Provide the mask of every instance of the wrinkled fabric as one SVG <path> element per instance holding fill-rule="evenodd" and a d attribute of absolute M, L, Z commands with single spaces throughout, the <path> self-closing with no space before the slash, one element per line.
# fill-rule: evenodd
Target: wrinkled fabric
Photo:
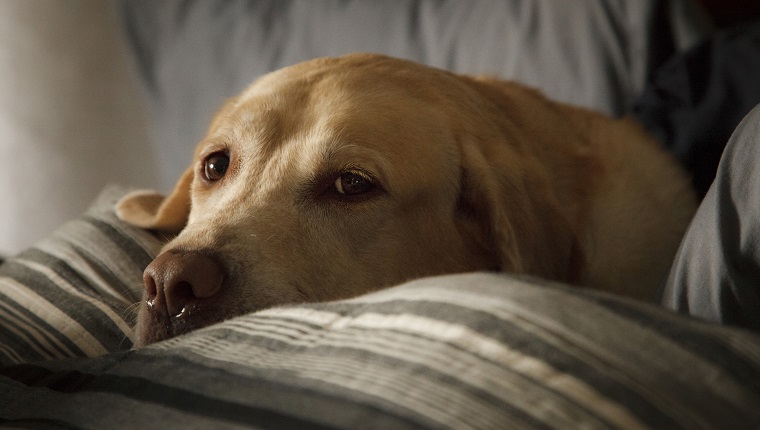
<path fill-rule="evenodd" d="M 760 104 L 742 121 L 730 139 L 718 167 L 716 177 L 697 213 L 678 252 L 662 297 L 662 304 L 669 308 L 718 323 L 745 327 L 760 333 L 760 168 Z"/>

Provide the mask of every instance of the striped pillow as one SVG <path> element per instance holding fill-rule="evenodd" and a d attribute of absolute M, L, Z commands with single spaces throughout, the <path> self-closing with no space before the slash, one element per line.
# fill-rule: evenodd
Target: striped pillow
<path fill-rule="evenodd" d="M 247 426 L 269 428 L 577 428 L 757 428 L 760 416 L 760 339 L 750 333 L 697 322 L 646 305 L 496 274 L 467 274 L 420 280 L 352 300 L 278 308 L 246 315 L 149 347 L 91 359 L 10 366 L 0 369 L 0 417 L 15 425 L 47 423 L 76 428 L 153 427 L 162 422 L 179 427 L 213 428 Z"/>
<path fill-rule="evenodd" d="M 0 365 L 5 364 L 70 357 L 88 357 L 102 355 L 112 351 L 125 350 L 132 346 L 133 333 L 129 323 L 132 317 L 133 304 L 139 300 L 142 289 L 141 272 L 161 247 L 159 241 L 148 233 L 121 223 L 113 213 L 114 202 L 127 191 L 117 187 L 110 187 L 103 192 L 85 215 L 59 228 L 52 236 L 14 258 L 10 258 L 0 265 Z"/>
<path fill-rule="evenodd" d="M 578 289 L 500 274 L 461 274 L 420 280 L 350 300 L 276 308 L 245 315 L 139 350 L 131 350 L 130 308 L 140 297 L 140 272 L 161 246 L 151 235 L 119 223 L 110 211 L 121 190 L 110 189 L 85 216 L 63 227 L 48 240 L 0 266 L 0 423 L 23 427 L 136 428 L 170 424 L 177 427 L 354 428 L 652 428 L 758 428 L 760 417 L 760 337 L 749 332 L 699 322 L 653 306 Z M 57 361 L 51 358 L 98 356 Z"/>

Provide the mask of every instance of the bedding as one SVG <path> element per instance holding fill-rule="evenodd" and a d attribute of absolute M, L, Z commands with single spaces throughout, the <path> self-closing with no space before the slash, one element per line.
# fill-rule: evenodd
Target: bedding
<path fill-rule="evenodd" d="M 116 199 L 123 194 L 125 189 L 115 186 L 106 189 L 83 216 L 62 226 L 49 237 L 0 265 L 0 364 L 100 355 L 113 351 L 128 349 L 132 346 L 130 306 L 140 300 L 142 291 L 142 271 L 160 250 L 161 242 L 151 234 L 117 221 L 113 209 Z"/>
<path fill-rule="evenodd" d="M 743 330 L 718 326 L 673 314 L 655 306 L 542 281 L 499 274 L 478 273 L 423 279 L 350 300 L 282 307 L 249 314 L 144 348 L 131 350 L 130 305 L 137 301 L 141 287 L 138 270 L 157 252 L 161 242 L 150 234 L 123 224 L 112 214 L 112 204 L 126 190 L 110 187 L 83 217 L 66 225 L 48 239 L 0 265 L 0 423 L 10 426 L 84 428 L 207 428 L 211 427 L 320 428 L 576 428 L 581 425 L 599 428 L 753 428 L 760 424 L 760 337 Z"/>
<path fill-rule="evenodd" d="M 688 230 L 675 259 L 660 301 L 665 307 L 721 324 L 741 326 L 760 333 L 760 250 L 758 246 L 760 239 L 760 222 L 757 209 L 760 205 L 760 173 L 757 162 L 760 158 L 760 104 L 743 119 L 730 138 L 717 169 L 717 175 Z"/>

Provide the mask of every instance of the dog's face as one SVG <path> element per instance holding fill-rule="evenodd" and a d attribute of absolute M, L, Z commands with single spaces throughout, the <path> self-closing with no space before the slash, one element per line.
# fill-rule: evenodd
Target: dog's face
<path fill-rule="evenodd" d="M 308 62 L 264 76 L 217 114 L 206 137 L 196 149 L 193 163 L 167 199 L 137 192 L 119 202 L 119 216 L 142 226 L 179 234 L 165 246 L 165 252 L 145 270 L 146 298 L 138 314 L 136 345 L 143 345 L 240 314 L 287 303 L 323 301 L 349 297 L 422 276 L 485 269 L 510 269 L 519 272 L 531 263 L 520 261 L 517 236 L 494 207 L 504 206 L 501 195 L 510 178 L 494 179 L 486 141 L 504 137 L 488 117 L 489 104 L 480 102 L 469 81 L 450 74 L 399 60 L 370 56 L 354 56 Z M 555 246 L 561 248 L 565 239 L 557 239 Z"/>

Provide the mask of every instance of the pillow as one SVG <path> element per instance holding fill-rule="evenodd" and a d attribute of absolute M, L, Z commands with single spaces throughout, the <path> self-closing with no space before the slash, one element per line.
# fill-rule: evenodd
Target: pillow
<path fill-rule="evenodd" d="M 123 224 L 113 214 L 113 204 L 126 190 L 110 187 L 84 216 L 62 227 L 53 236 L 0 265 L 0 422 L 16 427 L 49 426 L 80 428 L 151 427 L 165 422 L 179 427 L 374 428 L 495 428 L 607 426 L 612 427 L 705 427 L 750 428 L 760 421 L 760 337 L 744 331 L 699 322 L 650 305 L 547 282 L 501 274 L 461 274 L 419 280 L 350 300 L 289 306 L 248 314 L 138 350 L 131 350 L 131 314 L 142 290 L 141 272 L 162 245 L 153 235 Z"/>
<path fill-rule="evenodd" d="M 211 117 L 227 98 L 236 95 L 262 74 L 312 58 L 360 51 L 384 53 L 461 73 L 497 75 L 538 87 L 553 98 L 619 115 L 627 113 L 650 72 L 670 55 L 694 44 L 709 32 L 699 17 L 694 3 L 688 0 L 657 1 L 585 0 L 562 2 L 551 0 L 478 0 L 463 2 L 455 0 L 423 0 L 402 2 L 261 0 L 257 1 L 142 1 L 120 2 L 127 43 L 149 99 L 154 135 L 154 161 L 160 166 L 158 188 L 168 192 L 190 161 L 195 144 L 202 138 Z"/>
<path fill-rule="evenodd" d="M 126 190 L 116 186 L 105 189 L 85 215 L 61 227 L 48 238 L 0 265 L 0 365 L 4 364 L 72 357 L 96 356 L 119 350 L 128 350 L 132 345 L 133 333 L 129 323 L 142 292 L 142 271 L 162 247 L 160 241 L 145 231 L 134 228 L 119 221 L 113 211 L 113 205 Z"/>
<path fill-rule="evenodd" d="M 145 348 L 94 358 L 0 367 L 0 421 L 18 426 L 46 424 L 71 428 L 140 428 L 168 424 L 181 428 L 466 428 L 755 428 L 760 422 L 760 338 L 750 333 L 697 322 L 648 305 L 540 281 L 497 274 L 463 274 L 419 280 L 351 300 L 276 308 L 245 315 Z"/>

